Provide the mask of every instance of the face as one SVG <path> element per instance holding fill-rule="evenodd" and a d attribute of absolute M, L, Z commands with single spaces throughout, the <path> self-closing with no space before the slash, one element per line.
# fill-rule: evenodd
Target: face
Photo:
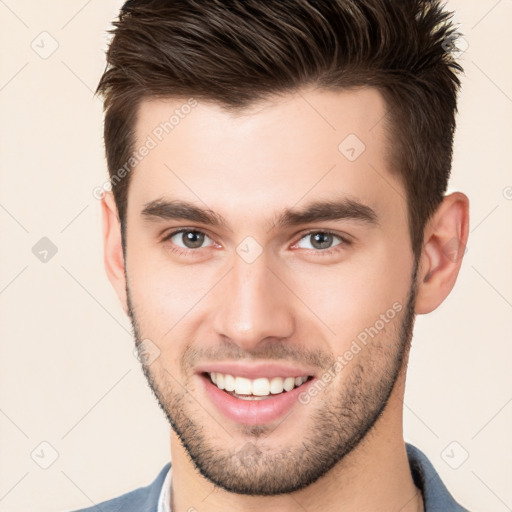
<path fill-rule="evenodd" d="M 140 353 L 149 355 L 143 368 L 152 389 L 173 428 L 200 473 L 221 488 L 242 494 L 275 495 L 306 487 L 334 467 L 356 448 L 382 412 L 389 409 L 389 398 L 403 364 L 413 329 L 416 270 L 408 233 L 405 189 L 388 167 L 384 100 L 375 89 L 335 92 L 310 90 L 268 101 L 234 117 L 212 103 L 152 100 L 142 103 L 138 116 L 136 148 L 150 147 L 132 173 L 128 197 L 125 264 L 128 308 Z"/>

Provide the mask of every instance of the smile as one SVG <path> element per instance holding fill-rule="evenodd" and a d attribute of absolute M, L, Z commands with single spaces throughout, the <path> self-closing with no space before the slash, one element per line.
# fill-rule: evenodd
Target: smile
<path fill-rule="evenodd" d="M 275 395 L 290 391 L 300 386 L 313 376 L 307 376 L 307 375 L 295 377 L 262 377 L 253 379 L 216 372 L 207 373 L 212 383 L 219 389 L 223 390 L 240 399 L 251 400 L 263 399 L 271 395 Z"/>
<path fill-rule="evenodd" d="M 227 418 L 239 424 L 252 425 L 261 425 L 280 420 L 290 413 L 295 406 L 300 405 L 299 396 L 303 392 L 318 379 L 315 377 L 306 375 L 294 377 L 260 377 L 253 379 L 214 372 L 204 372 L 197 375 L 202 383 L 204 393 L 214 406 L 218 413 L 222 415 L 223 421 Z M 300 412 L 309 408 L 301 406 Z"/>

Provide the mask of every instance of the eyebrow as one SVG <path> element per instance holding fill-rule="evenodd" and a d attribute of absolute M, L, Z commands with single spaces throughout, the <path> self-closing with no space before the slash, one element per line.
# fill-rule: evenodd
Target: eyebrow
<path fill-rule="evenodd" d="M 309 224 L 320 221 L 353 220 L 372 226 L 379 225 L 377 212 L 369 206 L 359 201 L 348 198 L 342 198 L 337 200 L 317 201 L 310 203 L 299 209 L 286 208 L 267 226 L 269 230 L 275 228 L 294 227 L 305 224 Z M 172 200 L 158 199 L 146 203 L 140 214 L 149 221 L 166 220 L 186 220 L 216 227 L 221 227 L 231 230 L 227 221 L 219 214 L 210 209 L 201 207 L 182 200 Z"/>

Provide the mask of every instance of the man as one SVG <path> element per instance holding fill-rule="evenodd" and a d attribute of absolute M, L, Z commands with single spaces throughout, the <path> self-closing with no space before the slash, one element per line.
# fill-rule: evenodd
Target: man
<path fill-rule="evenodd" d="M 451 53 L 456 35 L 448 14 L 438 1 L 332 0 L 131 0 L 122 8 L 107 55 L 108 65 L 97 89 L 105 98 L 105 145 L 112 189 L 105 192 L 102 201 L 106 272 L 133 324 L 136 344 L 146 377 L 172 428 L 170 441 L 172 465 L 166 464 L 152 484 L 86 510 L 118 511 L 359 511 L 465 511 L 448 492 L 425 454 L 403 440 L 402 413 L 406 371 L 415 315 L 429 313 L 440 305 L 455 285 L 468 235 L 469 199 L 459 191 L 445 196 L 450 170 L 460 66 Z"/>

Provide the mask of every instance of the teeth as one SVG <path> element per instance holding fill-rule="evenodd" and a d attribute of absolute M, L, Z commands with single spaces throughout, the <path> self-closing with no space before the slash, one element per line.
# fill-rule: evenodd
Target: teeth
<path fill-rule="evenodd" d="M 246 378 L 240 377 L 236 377 L 235 380 L 235 387 L 234 392 L 238 394 L 242 394 L 247 395 L 252 394 L 251 387 L 251 380 Z"/>
<path fill-rule="evenodd" d="M 271 379 L 270 384 L 270 393 L 275 394 L 277 394 L 283 392 L 284 388 L 283 383 L 283 379 L 279 377 L 276 377 Z"/>
<path fill-rule="evenodd" d="M 289 377 L 284 380 L 283 386 L 286 392 L 287 391 L 291 391 L 295 386 L 295 378 L 291 377 Z"/>
<path fill-rule="evenodd" d="M 227 391 L 234 391 L 235 389 L 235 378 L 231 375 L 226 374 L 224 377 L 224 384 L 225 388 L 223 388 Z"/>
<path fill-rule="evenodd" d="M 271 379 L 265 378 L 257 378 L 253 380 L 242 377 L 237 377 L 227 374 L 223 374 L 216 372 L 209 373 L 212 382 L 220 389 L 240 395 L 267 396 L 271 394 L 278 394 L 284 391 L 289 391 L 303 384 L 308 378 L 308 376 L 280 378 L 282 377 L 275 377 Z"/>
<path fill-rule="evenodd" d="M 258 396 L 266 396 L 270 394 L 270 381 L 266 378 L 258 378 L 252 381 L 252 394 Z M 249 394 L 248 392 L 244 394 Z M 237 390 L 238 395 L 239 394 Z"/>

